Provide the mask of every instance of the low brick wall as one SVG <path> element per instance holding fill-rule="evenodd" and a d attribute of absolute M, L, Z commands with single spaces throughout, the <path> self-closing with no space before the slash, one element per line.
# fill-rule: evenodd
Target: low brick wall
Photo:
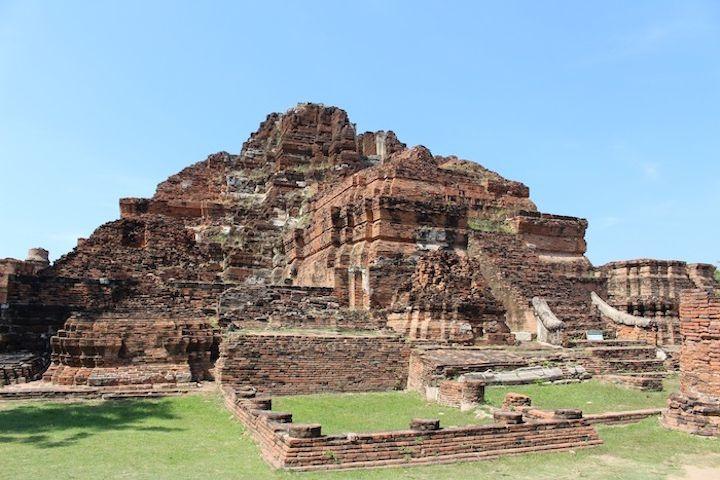
<path fill-rule="evenodd" d="M 636 423 L 650 417 L 662 415 L 663 410 L 658 408 L 614 412 L 606 412 L 595 414 L 582 415 L 589 425 L 619 425 Z M 558 411 L 554 411 L 543 410 L 528 406 L 524 406 L 516 409 L 529 419 L 540 420 L 546 420 L 554 418 Z"/>
<path fill-rule="evenodd" d="M 663 410 L 658 408 L 653 409 L 648 409 L 628 411 L 618 412 L 608 412 L 597 414 L 586 415 L 585 417 L 588 422 L 593 425 L 599 424 L 610 425 L 617 425 L 635 423 L 650 417 L 662 415 Z"/>
<path fill-rule="evenodd" d="M 658 345 L 663 343 L 658 331 L 658 327 L 654 325 L 647 327 L 642 327 L 634 325 L 625 325 L 618 323 L 614 323 L 613 326 L 615 333 L 617 339 L 632 341 L 641 341 L 645 342 L 649 345 Z M 675 323 L 677 323 L 677 319 L 675 319 Z"/>
<path fill-rule="evenodd" d="M 216 379 L 224 385 L 251 385 L 261 392 L 281 395 L 290 394 L 306 394 L 322 392 L 351 392 L 391 390 L 404 388 L 408 373 L 409 345 L 399 336 L 375 335 L 361 335 L 253 333 L 229 333 L 223 340 L 219 359 L 216 366 Z"/>
<path fill-rule="evenodd" d="M 274 467 L 295 470 L 344 469 L 388 466 L 447 463 L 465 460 L 477 460 L 522 453 L 573 449 L 602 444 L 595 429 L 585 419 L 553 419 L 514 424 L 498 424 L 432 429 L 437 427 L 437 421 L 423 421 L 415 423 L 421 428 L 398 431 L 322 436 L 319 425 L 293 425 L 291 414 L 269 412 L 270 401 L 253 398 L 239 398 L 232 389 L 224 387 L 226 406 L 243 422 L 259 446 L 264 459 Z"/>
<path fill-rule="evenodd" d="M 501 411 L 519 413 L 526 419 L 539 420 L 547 420 L 559 417 L 566 418 L 578 418 L 578 415 L 586 420 L 588 424 L 593 425 L 601 424 L 606 425 L 615 425 L 635 423 L 653 416 L 659 416 L 664 410 L 656 408 L 615 412 L 606 412 L 595 414 L 583 415 L 580 410 L 570 409 L 560 409 L 553 411 L 539 409 L 532 406 L 532 400 L 529 396 L 512 392 L 506 394 Z"/>

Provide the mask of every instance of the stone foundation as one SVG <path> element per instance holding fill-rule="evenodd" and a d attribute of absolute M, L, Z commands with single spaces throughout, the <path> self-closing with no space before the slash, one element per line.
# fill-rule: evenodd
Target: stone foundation
<path fill-rule="evenodd" d="M 224 328 L 239 329 L 282 329 L 287 328 L 308 329 L 358 330 L 379 331 L 385 329 L 387 321 L 382 312 L 363 310 L 348 309 L 334 294 L 331 288 L 322 288 L 283 286 L 255 286 L 243 285 L 225 290 L 218 301 L 219 325 Z"/>
<path fill-rule="evenodd" d="M 409 363 L 408 389 L 416 391 L 428 399 L 437 400 L 444 385 L 448 395 L 457 397 L 460 393 L 450 394 L 451 389 L 461 391 L 463 387 L 456 382 L 479 382 L 485 385 L 505 385 L 563 381 L 579 381 L 590 377 L 585 369 L 577 364 L 577 357 L 557 349 L 517 347 L 513 348 L 429 346 L 418 346 L 412 350 Z M 448 381 L 455 383 L 444 383 Z"/>
<path fill-rule="evenodd" d="M 165 383 L 105 386 L 92 387 L 84 385 L 59 385 L 41 381 L 35 381 L 27 383 L 13 385 L 0 389 L 0 401 L 14 401 L 18 400 L 29 401 L 35 400 L 40 401 L 65 401 L 88 400 L 138 399 L 157 398 L 169 396 L 176 396 L 201 392 L 212 392 L 214 384 L 208 383 L 203 385 L 194 383 L 186 384 L 169 384 Z"/>

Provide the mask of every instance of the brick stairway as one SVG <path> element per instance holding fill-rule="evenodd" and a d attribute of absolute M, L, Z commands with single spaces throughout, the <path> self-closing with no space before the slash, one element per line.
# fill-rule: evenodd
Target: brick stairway
<path fill-rule="evenodd" d="M 656 347 L 640 341 L 607 340 L 598 342 L 578 341 L 573 343 L 582 358 L 581 362 L 586 369 L 594 375 L 615 375 L 639 377 L 662 377 L 668 374 L 664 361 L 656 357 Z"/>
<path fill-rule="evenodd" d="M 544 261 L 516 235 L 497 233 L 473 233 L 469 254 L 480 259 L 481 272 L 491 286 L 494 295 L 501 300 L 508 311 L 523 314 L 529 310 L 533 296 L 544 299 L 557 318 L 565 323 L 564 340 L 568 341 L 585 338 L 587 330 L 605 330 L 605 324 L 590 299 L 590 291 L 602 292 L 603 288 L 600 281 L 596 279 L 589 263 L 576 262 L 571 265 L 561 266 Z"/>

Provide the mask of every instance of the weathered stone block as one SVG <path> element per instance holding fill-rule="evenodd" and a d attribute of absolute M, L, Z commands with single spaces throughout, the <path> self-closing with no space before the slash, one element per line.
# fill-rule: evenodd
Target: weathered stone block
<path fill-rule="evenodd" d="M 321 424 L 301 424 L 291 423 L 288 428 L 288 436 L 295 438 L 316 438 L 321 437 Z"/>
<path fill-rule="evenodd" d="M 583 417 L 583 412 L 579 409 L 556 409 L 554 412 L 554 417 L 560 419 L 579 419 Z"/>
<path fill-rule="evenodd" d="M 429 431 L 436 430 L 440 429 L 440 419 L 429 419 L 413 418 L 410 423 L 410 427 L 412 430 L 425 431 Z"/>
<path fill-rule="evenodd" d="M 493 412 L 493 418 L 496 423 L 512 425 L 524 423 L 523 415 L 522 412 L 506 411 L 502 410 Z"/>

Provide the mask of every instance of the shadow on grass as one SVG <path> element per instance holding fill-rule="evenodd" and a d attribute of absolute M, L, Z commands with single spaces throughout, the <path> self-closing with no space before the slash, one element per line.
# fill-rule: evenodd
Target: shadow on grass
<path fill-rule="evenodd" d="M 171 403 L 163 401 L 149 401 L 120 400 L 93 404 L 82 403 L 68 404 L 27 404 L 0 411 L 0 444 L 11 443 L 30 444 L 38 448 L 50 448 L 68 446 L 100 432 L 126 430 L 150 432 L 171 432 L 183 429 L 160 426 L 143 426 L 144 422 L 150 419 L 170 420 L 178 417 L 172 413 Z"/>

